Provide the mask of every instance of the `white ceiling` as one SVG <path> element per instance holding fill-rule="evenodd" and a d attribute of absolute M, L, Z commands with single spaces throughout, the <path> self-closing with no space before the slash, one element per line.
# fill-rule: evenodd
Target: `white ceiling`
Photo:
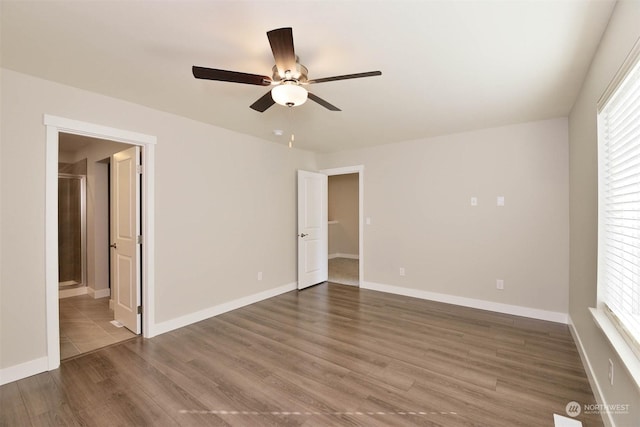
<path fill-rule="evenodd" d="M 399 1 L 83 1 L 1 1 L 2 66 L 11 69 L 155 108 L 284 144 L 290 131 L 294 130 L 296 147 L 326 152 L 568 115 L 615 3 L 611 0 Z M 290 110 L 277 104 L 261 114 L 248 107 L 269 89 L 264 87 L 193 79 L 191 65 L 270 75 L 273 62 L 266 31 L 291 25 L 296 52 L 312 78 L 379 70 L 383 76 L 318 84 L 311 87 L 311 91 L 344 110 L 332 113 L 312 101 Z M 284 137 L 273 136 L 273 129 L 285 129 Z"/>

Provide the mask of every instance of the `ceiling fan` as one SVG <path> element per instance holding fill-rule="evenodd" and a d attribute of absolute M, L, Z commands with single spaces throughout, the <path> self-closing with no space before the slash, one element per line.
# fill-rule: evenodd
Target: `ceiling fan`
<path fill-rule="evenodd" d="M 304 65 L 300 64 L 299 59 L 295 54 L 293 41 L 292 28 L 282 28 L 272 30 L 267 33 L 275 61 L 272 77 L 232 71 L 193 66 L 192 71 L 195 78 L 263 86 L 275 86 L 249 107 L 259 112 L 264 112 L 275 103 L 289 107 L 298 106 L 306 102 L 307 98 L 332 111 L 341 111 L 340 109 L 307 90 L 304 86 L 311 84 L 381 75 L 381 71 L 375 71 L 329 77 L 317 79 L 308 79 L 308 70 Z"/>

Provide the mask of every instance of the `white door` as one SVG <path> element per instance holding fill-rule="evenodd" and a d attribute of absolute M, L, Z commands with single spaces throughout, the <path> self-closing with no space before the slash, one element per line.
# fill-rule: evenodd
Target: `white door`
<path fill-rule="evenodd" d="M 137 240 L 140 233 L 140 181 L 137 168 L 140 164 L 140 147 L 136 146 L 111 156 L 111 282 L 114 305 L 114 318 L 136 334 L 141 334 L 141 315 L 138 309 L 141 300 L 140 275 L 140 245 Z"/>
<path fill-rule="evenodd" d="M 327 193 L 328 177 L 324 174 L 305 171 L 298 171 L 298 289 L 302 289 L 328 280 L 328 239 L 327 206 L 328 198 Z"/>

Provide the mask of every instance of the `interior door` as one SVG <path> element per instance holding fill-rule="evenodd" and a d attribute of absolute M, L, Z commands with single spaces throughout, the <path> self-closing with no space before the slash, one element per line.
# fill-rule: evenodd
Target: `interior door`
<path fill-rule="evenodd" d="M 138 309 L 141 299 L 140 274 L 140 258 L 141 248 L 138 239 L 140 232 L 140 181 L 138 173 L 138 168 L 140 164 L 140 147 L 136 146 L 115 154 L 111 158 L 111 282 L 114 305 L 114 318 L 136 334 L 141 334 L 141 315 Z"/>
<path fill-rule="evenodd" d="M 314 172 L 298 171 L 298 289 L 302 289 L 328 280 L 328 225 L 327 220 L 328 210 L 327 206 L 328 200 L 327 192 L 328 184 L 328 177 L 324 174 Z"/>

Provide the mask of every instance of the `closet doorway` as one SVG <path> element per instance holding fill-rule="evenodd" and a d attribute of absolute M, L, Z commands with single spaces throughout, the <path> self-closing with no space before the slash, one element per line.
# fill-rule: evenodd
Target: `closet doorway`
<path fill-rule="evenodd" d="M 328 281 L 340 284 L 354 286 L 360 286 L 363 281 L 363 211 L 363 165 L 343 168 L 323 170 L 322 172 L 328 175 Z"/>

